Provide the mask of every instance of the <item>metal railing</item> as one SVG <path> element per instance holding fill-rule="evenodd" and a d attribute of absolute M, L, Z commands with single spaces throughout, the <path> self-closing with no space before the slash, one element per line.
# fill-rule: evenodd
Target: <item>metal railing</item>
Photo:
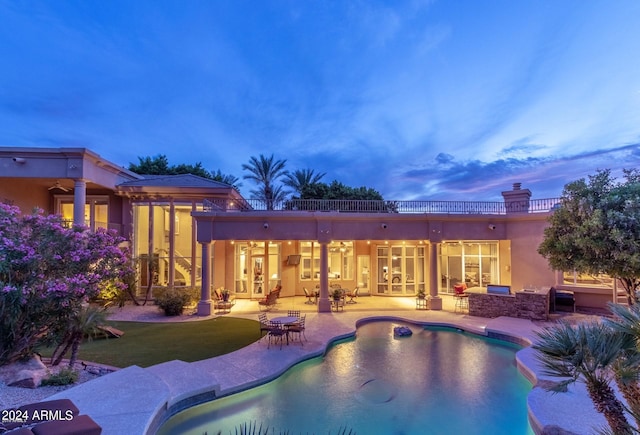
<path fill-rule="evenodd" d="M 106 222 L 95 222 L 94 228 L 105 228 L 115 233 L 120 236 L 123 236 L 123 225 L 118 223 Z M 62 219 L 62 226 L 66 228 L 71 228 L 73 225 L 73 219 Z M 84 225 L 88 228 L 90 228 L 90 222 L 86 221 Z"/>
<path fill-rule="evenodd" d="M 243 212 L 260 211 L 293 211 L 324 212 L 371 213 L 438 214 L 483 214 L 498 215 L 512 213 L 533 213 L 548 212 L 556 208 L 560 202 L 560 198 L 552 198 L 536 200 L 500 202 L 466 201 L 386 201 L 364 200 L 304 200 L 298 199 L 278 201 L 270 201 L 258 199 L 231 200 L 227 199 L 219 199 L 203 200 L 203 206 L 204 212 L 214 212 L 237 211 Z"/>

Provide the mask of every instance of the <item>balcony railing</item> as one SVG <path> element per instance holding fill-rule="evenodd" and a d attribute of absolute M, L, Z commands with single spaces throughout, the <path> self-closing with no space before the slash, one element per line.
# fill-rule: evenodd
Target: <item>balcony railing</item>
<path fill-rule="evenodd" d="M 122 224 L 117 223 L 95 222 L 94 228 L 105 228 L 111 231 L 116 233 L 117 235 L 122 236 L 123 228 Z M 73 219 L 62 219 L 62 225 L 67 228 L 71 228 L 73 225 Z M 90 227 L 90 222 L 86 221 L 85 224 L 88 227 Z"/>
<path fill-rule="evenodd" d="M 260 211 L 290 211 L 368 213 L 436 214 L 471 214 L 498 215 L 512 213 L 532 213 L 549 212 L 560 204 L 560 198 L 551 198 L 538 200 L 499 202 L 463 201 L 385 201 L 363 200 L 297 200 L 269 201 L 257 199 L 234 200 L 222 199 L 203 200 L 203 207 L 205 212 L 239 211 L 243 212 Z"/>

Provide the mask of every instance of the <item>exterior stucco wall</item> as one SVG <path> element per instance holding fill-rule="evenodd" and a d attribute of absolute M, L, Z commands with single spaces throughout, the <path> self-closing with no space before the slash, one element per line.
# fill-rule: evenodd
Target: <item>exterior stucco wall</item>
<path fill-rule="evenodd" d="M 212 290 L 221 287 L 225 287 L 229 289 L 233 289 L 233 260 L 234 250 L 226 248 L 226 242 L 214 242 L 211 249 L 212 253 L 211 270 L 212 277 L 211 281 L 212 285 Z"/>
<path fill-rule="evenodd" d="M 511 285 L 513 290 L 520 290 L 526 285 L 532 285 L 538 287 L 552 286 L 556 284 L 556 275 L 547 262 L 536 250 L 543 239 L 543 231 L 548 224 L 546 219 L 549 214 L 545 214 L 514 217 L 507 223 L 507 237 L 511 242 Z"/>
<path fill-rule="evenodd" d="M 53 206 L 52 196 L 46 188 L 37 187 L 27 180 L 10 178 L 12 179 L 2 179 L 0 186 L 0 201 L 9 202 L 18 207 L 24 213 L 30 213 L 37 206 L 51 214 Z"/>

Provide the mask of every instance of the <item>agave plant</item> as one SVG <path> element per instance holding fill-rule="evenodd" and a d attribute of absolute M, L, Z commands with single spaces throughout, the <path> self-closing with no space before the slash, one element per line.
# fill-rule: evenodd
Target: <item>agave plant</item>
<path fill-rule="evenodd" d="M 636 422 L 636 426 L 640 429 L 640 305 L 636 304 L 631 306 L 626 306 L 614 304 L 610 304 L 609 307 L 615 317 L 614 319 L 604 319 L 605 324 L 621 335 L 623 339 L 622 350 L 617 361 L 612 367 L 615 380 L 627 403 Z"/>
<path fill-rule="evenodd" d="M 616 396 L 611 384 L 612 380 L 612 369 L 624 347 L 625 337 L 601 322 L 587 322 L 574 326 L 563 322 L 536 333 L 538 340 L 532 347 L 538 352 L 536 356 L 543 366 L 543 374 L 560 378 L 560 381 L 548 387 L 549 390 L 556 392 L 566 391 L 567 386 L 577 381 L 585 382 L 590 397 L 597 411 L 603 414 L 614 434 L 633 434 L 633 429 L 626 418 L 624 406 Z"/>

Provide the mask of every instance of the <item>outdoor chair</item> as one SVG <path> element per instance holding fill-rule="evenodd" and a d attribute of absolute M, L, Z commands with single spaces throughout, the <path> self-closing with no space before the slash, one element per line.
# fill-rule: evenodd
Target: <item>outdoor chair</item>
<path fill-rule="evenodd" d="M 262 310 L 262 307 L 265 307 L 265 311 L 269 310 L 274 306 L 275 306 L 277 302 L 278 292 L 276 292 L 272 291 L 264 298 L 258 301 L 259 305 L 259 309 Z"/>
<path fill-rule="evenodd" d="M 268 333 L 268 349 L 270 347 L 272 340 L 276 340 L 280 342 L 280 349 L 282 349 L 283 340 L 286 339 L 288 344 L 288 333 L 289 333 L 288 329 L 283 326 L 280 322 L 276 321 L 271 321 L 269 324 L 270 329 Z"/>
<path fill-rule="evenodd" d="M 259 317 L 260 327 L 260 340 L 269 333 L 270 329 L 270 326 L 266 313 L 261 313 L 257 316 Z"/>
<path fill-rule="evenodd" d="M 315 294 L 311 294 L 307 288 L 305 287 L 303 287 L 303 291 L 304 291 L 306 298 L 307 296 L 307 302 L 306 300 L 305 304 L 316 304 L 316 298 Z"/>
<path fill-rule="evenodd" d="M 214 308 L 219 312 L 228 313 L 235 304 L 236 303 L 235 298 L 230 295 L 229 294 L 226 300 L 225 300 L 224 296 L 220 294 L 217 290 L 214 290 L 212 296 L 213 294 L 213 300 Z"/>
<path fill-rule="evenodd" d="M 350 292 L 346 293 L 346 297 L 347 297 L 351 298 L 345 303 L 354 304 L 352 303 L 357 303 L 355 299 L 358 297 L 359 287 L 356 286 L 354 290 Z"/>
<path fill-rule="evenodd" d="M 293 317 L 300 318 L 301 312 L 300 310 L 288 310 L 288 312 L 287 316 L 289 317 Z"/>
<path fill-rule="evenodd" d="M 296 334 L 298 335 L 298 339 L 300 342 L 303 347 L 303 345 L 301 337 L 304 336 L 305 340 L 308 341 L 306 337 L 305 330 L 305 328 L 306 314 L 299 318 L 299 320 L 296 324 L 290 325 L 289 325 L 288 329 L 288 333 L 291 334 Z"/>
<path fill-rule="evenodd" d="M 458 310 L 463 311 L 468 308 L 468 301 L 469 295 L 464 292 L 467 288 L 465 284 L 454 285 L 454 297 L 455 301 L 454 312 L 457 312 Z"/>
<path fill-rule="evenodd" d="M 271 289 L 269 293 L 274 293 L 276 294 L 276 298 L 279 298 L 281 289 L 282 287 L 281 285 L 277 285 L 272 289 Z"/>

